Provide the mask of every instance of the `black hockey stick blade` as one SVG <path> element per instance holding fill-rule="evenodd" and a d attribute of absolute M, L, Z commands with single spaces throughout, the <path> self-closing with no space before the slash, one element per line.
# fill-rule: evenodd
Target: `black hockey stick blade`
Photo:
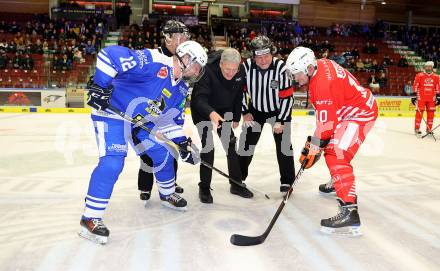
<path fill-rule="evenodd" d="M 252 237 L 253 236 L 247 236 L 236 234 L 232 234 L 234 235 L 231 235 L 230 241 L 233 245 L 240 246 L 252 246 L 261 244 L 265 241 L 266 237 L 264 235 Z"/>

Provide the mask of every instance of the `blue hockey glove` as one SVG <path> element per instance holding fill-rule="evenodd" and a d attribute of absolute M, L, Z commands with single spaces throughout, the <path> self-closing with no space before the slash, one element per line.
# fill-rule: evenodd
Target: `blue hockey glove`
<path fill-rule="evenodd" d="M 179 153 L 182 160 L 183 161 L 194 165 L 199 163 L 200 162 L 199 151 L 196 146 L 192 144 L 192 142 L 191 138 L 189 138 L 185 140 L 178 144 L 179 148 Z"/>

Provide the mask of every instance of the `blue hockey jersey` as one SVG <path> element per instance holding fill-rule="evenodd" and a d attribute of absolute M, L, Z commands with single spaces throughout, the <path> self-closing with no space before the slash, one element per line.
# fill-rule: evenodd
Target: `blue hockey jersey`
<path fill-rule="evenodd" d="M 183 80 L 176 82 L 173 75 L 173 58 L 165 56 L 157 50 L 143 49 L 145 50 L 132 50 L 128 48 L 120 46 L 109 46 L 100 51 L 97 58 L 96 72 L 94 78 L 94 83 L 104 88 L 113 85 L 114 89 L 110 101 L 112 105 L 134 118 L 138 120 L 144 119 L 148 120 L 147 126 L 152 129 L 155 127 L 169 138 L 173 138 L 184 135 L 180 127 L 184 124 L 182 116 L 186 98 L 188 91 L 188 87 Z M 92 114 L 104 117 L 115 118 L 120 118 L 115 114 L 94 110 L 93 109 Z"/>

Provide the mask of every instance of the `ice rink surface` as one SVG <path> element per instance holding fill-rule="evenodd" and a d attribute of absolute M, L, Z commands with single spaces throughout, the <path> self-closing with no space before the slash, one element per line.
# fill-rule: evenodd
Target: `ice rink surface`
<path fill-rule="evenodd" d="M 198 199 L 198 167 L 180 163 L 177 182 L 185 188 L 184 198 L 188 200 L 188 212 L 180 213 L 161 206 L 156 188 L 146 208 L 139 198 L 137 186 L 138 159 L 131 149 L 103 220 L 111 232 L 108 244 L 102 247 L 77 236 L 90 175 L 97 162 L 97 149 L 91 122 L 88 114 L 0 114 L 0 212 L 2 216 L 0 224 L 0 271 L 139 270 L 253 270 L 376 270 L 440 270 L 440 140 L 436 142 L 431 138 L 417 139 L 413 134 L 413 118 L 380 118 L 353 162 L 356 176 L 363 236 L 359 238 L 332 237 L 319 233 L 320 219 L 330 217 L 338 213 L 335 198 L 318 195 L 318 185 L 329 180 L 329 175 L 323 158 L 315 167 L 305 171 L 270 235 L 262 245 L 251 247 L 235 247 L 228 242 L 231 234 L 259 235 L 264 231 L 281 201 L 279 177 L 273 140 L 269 127 L 265 127 L 263 135 L 258 145 L 247 182 L 251 186 L 270 195 L 270 200 L 256 193 L 254 199 L 243 199 L 229 193 L 229 185 L 224 177 L 214 173 L 212 182 L 214 205 L 201 204 Z M 297 158 L 306 138 L 314 128 L 314 117 L 294 117 L 293 136 L 296 170 L 300 167 Z M 216 150 L 216 166 L 226 171 L 225 155 L 219 146 Z M 189 134 L 194 133 L 190 124 L 185 127 Z"/>

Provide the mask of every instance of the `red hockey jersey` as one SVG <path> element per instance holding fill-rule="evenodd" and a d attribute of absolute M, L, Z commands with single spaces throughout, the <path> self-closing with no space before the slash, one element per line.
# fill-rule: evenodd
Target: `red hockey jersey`
<path fill-rule="evenodd" d="M 326 140 L 331 138 L 338 124 L 344 121 L 353 121 L 365 126 L 367 122 L 376 120 L 378 113 L 377 105 L 374 97 L 369 89 L 362 87 L 353 75 L 333 61 L 326 59 L 321 59 L 317 61 L 317 70 L 310 80 L 309 85 L 309 90 L 310 100 L 316 111 L 317 127 L 313 136 Z"/>
<path fill-rule="evenodd" d="M 413 89 L 417 95 L 417 99 L 419 100 L 426 101 L 434 101 L 435 99 L 435 94 L 438 94 L 440 90 L 438 89 L 440 88 L 439 81 L 439 77 L 438 75 L 433 73 L 429 74 L 424 72 L 421 72 L 416 75 L 414 82 Z"/>

